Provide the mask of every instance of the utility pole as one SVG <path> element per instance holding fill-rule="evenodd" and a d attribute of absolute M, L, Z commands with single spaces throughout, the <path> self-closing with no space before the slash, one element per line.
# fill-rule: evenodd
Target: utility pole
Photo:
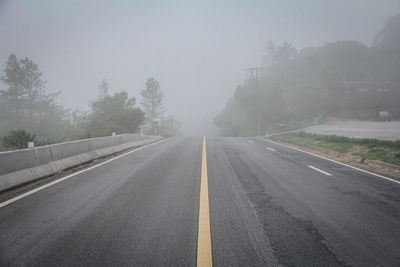
<path fill-rule="evenodd" d="M 254 82 L 254 86 L 257 87 L 259 86 L 259 75 L 261 71 L 262 68 L 260 67 L 249 67 L 247 68 L 246 69 L 248 79 Z M 261 133 L 261 112 L 262 111 L 258 110 L 257 117 L 257 132 L 259 136 Z"/>

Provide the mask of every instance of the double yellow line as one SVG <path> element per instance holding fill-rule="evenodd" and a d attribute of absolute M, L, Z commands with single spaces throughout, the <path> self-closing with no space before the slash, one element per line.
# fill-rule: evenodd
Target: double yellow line
<path fill-rule="evenodd" d="M 212 266 L 212 251 L 211 242 L 210 219 L 209 204 L 208 185 L 207 166 L 206 143 L 206 138 L 203 136 L 202 159 L 201 173 L 200 196 L 199 214 L 198 233 L 197 260 L 197 267 Z"/>

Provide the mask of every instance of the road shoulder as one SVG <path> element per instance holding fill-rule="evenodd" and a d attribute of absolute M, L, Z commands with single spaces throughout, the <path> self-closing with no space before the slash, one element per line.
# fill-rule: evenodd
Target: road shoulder
<path fill-rule="evenodd" d="M 304 144 L 280 140 L 272 137 L 273 138 L 263 138 L 263 139 L 281 144 L 305 151 L 323 157 L 340 162 L 340 163 L 347 164 L 356 168 L 377 174 L 382 175 L 400 182 L 400 167 L 382 162 L 373 160 L 363 160 L 361 157 L 353 155 L 348 155 L 326 149 L 318 147 L 309 146 Z"/>

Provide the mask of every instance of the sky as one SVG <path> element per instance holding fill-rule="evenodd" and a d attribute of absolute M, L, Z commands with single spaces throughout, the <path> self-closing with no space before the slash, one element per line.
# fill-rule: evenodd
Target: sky
<path fill-rule="evenodd" d="M 400 0 L 320 0 L 208 1 L 117 1 L 84 1 L 30 0 L 20 1 L 0 0 L 0 70 L 5 69 L 6 60 L 11 53 L 15 53 L 19 58 L 28 57 L 38 64 L 47 83 L 47 90 L 51 92 L 62 91 L 57 102 L 69 108 L 87 110 L 89 101 L 97 97 L 99 84 L 104 77 L 109 82 L 111 94 L 123 90 L 140 102 L 140 93 L 149 77 L 154 77 L 160 84 L 165 96 L 165 105 L 169 113 L 174 114 L 183 124 L 184 132 L 191 134 L 213 132 L 212 119 L 223 107 L 233 92 L 235 87 L 245 79 L 245 69 L 250 66 L 259 66 L 267 43 L 271 40 L 278 44 L 288 41 L 298 49 L 340 40 L 356 40 L 370 46 L 374 36 L 384 25 L 388 18 L 400 12 Z"/>

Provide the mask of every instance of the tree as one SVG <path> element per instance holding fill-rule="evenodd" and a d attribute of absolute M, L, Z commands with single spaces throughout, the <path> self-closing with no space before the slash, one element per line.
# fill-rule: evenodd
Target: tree
<path fill-rule="evenodd" d="M 1 81 L 6 85 L 6 89 L 0 92 L 0 136 L 5 135 L 12 130 L 23 129 L 35 133 L 38 138 L 43 139 L 52 139 L 63 140 L 68 136 L 71 125 L 67 111 L 55 102 L 55 100 L 59 93 L 48 93 L 45 89 L 45 82 L 42 78 L 42 73 L 34 62 L 28 58 L 19 61 L 14 54 L 11 54 L 7 61 L 7 65 L 4 76 L 1 77 Z"/>
<path fill-rule="evenodd" d="M 266 48 L 265 47 L 266 53 L 266 55 L 264 55 L 263 60 L 264 60 L 264 64 L 267 68 L 276 66 L 282 64 L 286 63 L 297 55 L 297 51 L 296 50 L 290 43 L 286 42 L 279 46 L 276 46 L 273 41 L 269 41 Z"/>
<path fill-rule="evenodd" d="M 378 36 L 375 42 L 378 47 L 370 48 L 356 41 L 340 41 L 329 43 L 319 47 L 310 47 L 302 50 L 298 53 L 288 42 L 277 47 L 273 42 L 269 42 L 266 48 L 267 53 L 264 59 L 264 69 L 258 79 L 247 80 L 241 85 L 236 88 L 234 96 L 227 104 L 215 121 L 224 135 L 235 135 L 258 134 L 263 131 L 276 128 L 280 125 L 298 120 L 308 120 L 320 114 L 343 118 L 374 119 L 379 110 L 388 110 L 396 117 L 400 116 L 400 107 L 397 103 L 400 95 L 400 58 L 394 50 L 399 48 L 399 39 L 400 15 L 389 21 L 388 25 Z"/>
<path fill-rule="evenodd" d="M 41 78 L 42 74 L 39 70 L 37 64 L 33 63 L 33 61 L 26 57 L 26 58 L 20 61 L 20 71 L 21 73 L 20 78 L 20 82 L 22 87 L 22 91 L 27 95 L 27 102 L 28 102 L 26 106 L 30 115 L 30 118 L 33 119 L 35 107 L 35 103 L 36 105 L 43 98 L 44 94 L 43 90 L 45 82 Z"/>
<path fill-rule="evenodd" d="M 54 101 L 60 92 L 54 93 L 45 93 L 45 81 L 42 80 L 42 72 L 40 72 L 38 66 L 33 61 L 28 58 L 18 61 L 17 57 L 13 54 L 11 54 L 7 62 L 7 66 L 5 70 L 5 75 L 0 79 L 9 87 L 5 90 L 0 92 L 0 100 L 3 104 L 14 107 L 12 109 L 17 116 L 12 119 L 18 119 L 25 118 L 28 113 L 29 119 L 32 120 L 36 119 L 41 116 L 44 111 L 50 106 L 54 106 Z"/>
<path fill-rule="evenodd" d="M 397 15 L 389 19 L 384 27 L 375 37 L 373 43 L 375 50 L 373 50 L 375 59 L 374 64 L 376 67 L 376 72 L 381 80 L 388 81 L 392 83 L 398 88 L 400 88 L 400 14 Z"/>
<path fill-rule="evenodd" d="M 164 96 L 162 90 L 161 90 L 158 82 L 153 78 L 149 78 L 146 82 L 146 89 L 141 91 L 142 101 L 141 103 L 144 109 L 145 114 L 147 120 L 153 122 L 161 118 L 165 111 L 163 104 L 163 100 Z"/>
<path fill-rule="evenodd" d="M 123 91 L 110 96 L 108 95 L 103 98 L 95 100 L 91 102 L 91 111 L 88 117 L 88 130 L 91 136 L 105 136 L 110 135 L 114 132 L 119 133 L 132 133 L 137 132 L 140 125 L 144 120 L 144 114 L 142 110 L 135 107 L 136 98 L 129 98 L 127 92 Z"/>
<path fill-rule="evenodd" d="M 103 98 L 108 95 L 109 86 L 107 81 L 105 80 L 107 79 L 103 79 L 99 86 L 98 94 L 99 98 Z"/>
<path fill-rule="evenodd" d="M 1 91 L 1 96 L 3 100 L 3 104 L 7 104 L 12 107 L 16 114 L 19 114 L 22 105 L 21 103 L 21 97 L 23 96 L 23 92 L 21 82 L 21 67 L 15 54 L 11 54 L 8 59 L 6 64 L 5 75 L 1 77 L 1 81 L 9 87 L 5 91 Z"/>
<path fill-rule="evenodd" d="M 400 14 L 397 14 L 397 15 L 389 19 L 384 27 L 375 37 L 373 41 L 373 46 L 388 51 L 396 53 L 400 53 Z"/>
<path fill-rule="evenodd" d="M 250 120 L 247 112 L 244 106 L 240 103 L 236 97 L 229 99 L 225 106 L 223 110 L 218 116 L 214 118 L 214 122 L 217 127 L 219 127 L 223 136 L 240 136 L 253 135 L 254 133 L 252 121 Z"/>

